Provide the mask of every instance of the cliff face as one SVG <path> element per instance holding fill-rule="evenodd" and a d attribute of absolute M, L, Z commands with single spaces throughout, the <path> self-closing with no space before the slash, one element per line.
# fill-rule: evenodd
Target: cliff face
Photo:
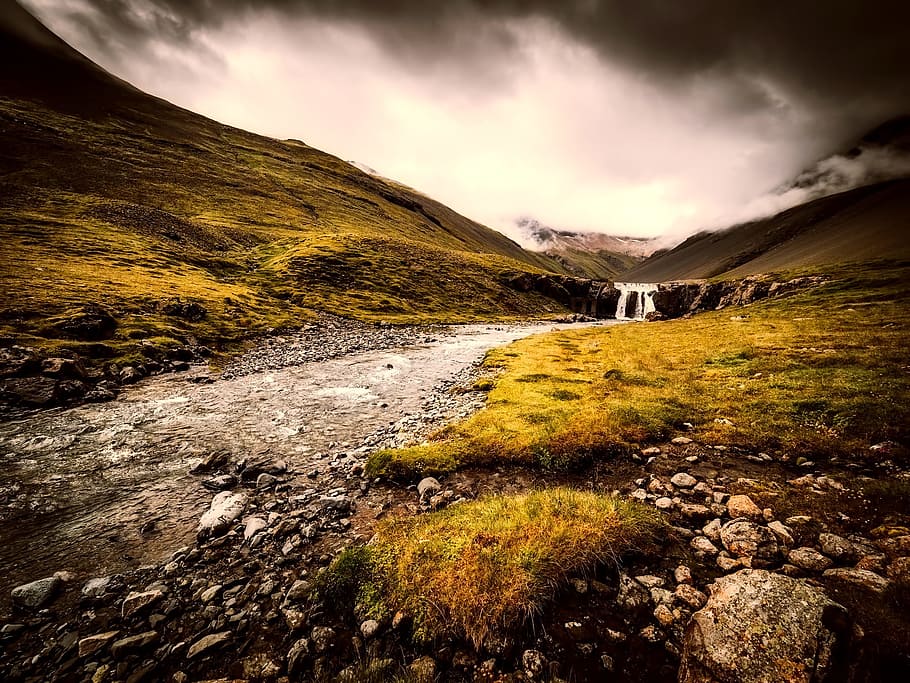
<path fill-rule="evenodd" d="M 717 310 L 732 306 L 744 305 L 766 298 L 780 296 L 821 284 L 826 278 L 818 276 L 804 276 L 782 281 L 767 275 L 754 275 L 741 280 L 722 282 L 675 282 L 641 285 L 642 291 L 651 296 L 654 310 L 644 315 L 648 321 L 676 318 L 702 311 Z M 503 283 L 519 292 L 535 292 L 556 300 L 576 313 L 602 319 L 615 318 L 621 293 L 611 282 L 557 275 L 522 273 L 505 277 Z"/>

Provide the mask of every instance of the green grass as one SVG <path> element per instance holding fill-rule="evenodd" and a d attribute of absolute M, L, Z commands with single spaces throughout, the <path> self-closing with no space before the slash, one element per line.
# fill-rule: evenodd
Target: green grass
<path fill-rule="evenodd" d="M 417 640 L 430 640 L 447 636 L 465 638 L 479 648 L 514 634 L 538 615 L 572 577 L 590 575 L 600 564 L 618 561 L 621 555 L 648 542 L 661 524 L 659 516 L 649 508 L 612 496 L 558 487 L 517 496 L 492 496 L 454 506 L 442 511 L 382 523 L 370 545 L 346 550 L 316 581 L 316 593 L 320 600 L 333 603 L 347 595 L 358 603 L 359 610 L 381 620 L 400 609 L 413 618 Z"/>
<path fill-rule="evenodd" d="M 224 126 L 153 99 L 132 95 L 108 104 L 109 115 L 94 118 L 69 115 L 32 102 L 0 98 L 0 120 L 5 132 L 0 151 L 0 195 L 4 208 L 0 223 L 0 338 L 50 349 L 73 346 L 53 333 L 51 322 L 90 303 L 104 304 L 120 322 L 104 356 L 115 361 L 138 356 L 141 339 L 160 339 L 174 345 L 197 342 L 228 351 L 266 329 L 299 325 L 319 309 L 362 320 L 401 323 L 504 319 L 563 311 L 555 302 L 533 294 L 520 294 L 501 285 L 502 273 L 561 269 L 555 261 L 524 251 L 506 238 L 401 185 L 368 176 L 343 161 L 298 142 L 268 139 Z M 175 298 L 201 303 L 209 311 L 204 321 L 188 322 L 162 314 L 163 303 Z"/>
<path fill-rule="evenodd" d="M 812 458 L 857 453 L 880 441 L 893 440 L 907 446 L 910 421 L 910 365 L 906 356 L 910 343 L 910 289 L 907 264 L 875 264 L 835 268 L 827 285 L 785 299 L 764 301 L 744 309 L 729 309 L 662 323 L 582 329 L 536 336 L 488 353 L 485 364 L 502 369 L 488 395 L 487 407 L 465 421 L 442 430 L 423 446 L 374 453 L 367 466 L 370 474 L 409 478 L 472 466 L 512 464 L 562 469 L 583 466 L 592 460 L 671 437 L 686 421 L 696 425 L 694 437 L 707 443 L 739 446 L 754 450 L 775 450 Z M 724 418 L 733 425 L 714 421 Z"/>

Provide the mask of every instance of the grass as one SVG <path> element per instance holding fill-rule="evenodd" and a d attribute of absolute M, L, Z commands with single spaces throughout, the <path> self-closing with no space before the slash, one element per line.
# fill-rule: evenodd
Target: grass
<path fill-rule="evenodd" d="M 535 294 L 520 294 L 501 284 L 502 273 L 561 270 L 554 260 L 524 251 L 508 239 L 403 186 L 366 175 L 345 162 L 295 141 L 277 141 L 230 128 L 142 95 L 131 94 L 107 103 L 104 117 L 87 117 L 26 100 L 0 98 L 0 121 L 5 133 L 0 150 L 0 195 L 4 208 L 0 223 L 0 339 L 52 349 L 76 347 L 54 333 L 52 322 L 91 303 L 104 304 L 118 320 L 118 329 L 94 357 L 120 361 L 141 356 L 142 340 L 163 340 L 168 344 L 202 343 L 224 352 L 235 349 L 246 339 L 270 329 L 299 325 L 319 309 L 362 320 L 402 323 L 505 319 L 564 310 L 554 302 Z M 202 304 L 209 312 L 204 320 L 188 321 L 163 314 L 165 302 L 177 298 Z"/>
<path fill-rule="evenodd" d="M 381 620 L 396 610 L 402 610 L 414 619 L 415 638 L 426 641 L 449 636 L 468 639 L 477 649 L 509 637 L 532 620 L 572 577 L 589 575 L 602 563 L 616 562 L 621 555 L 649 541 L 661 523 L 657 514 L 648 508 L 613 496 L 556 487 L 517 496 L 492 496 L 454 506 L 438 512 L 390 521 L 380 526 L 370 545 L 346 550 L 315 582 L 319 599 L 335 604 L 346 595 L 359 602 L 359 610 Z"/>
<path fill-rule="evenodd" d="M 694 437 L 705 442 L 781 452 L 814 459 L 856 453 L 879 441 L 892 440 L 907 448 L 910 419 L 910 365 L 906 356 L 910 341 L 910 287 L 906 262 L 834 268 L 831 281 L 821 287 L 788 298 L 757 303 L 745 309 L 729 309 L 661 323 L 580 329 L 532 337 L 489 353 L 484 363 L 500 369 L 483 411 L 434 435 L 427 444 L 375 453 L 367 464 L 370 474 L 410 478 L 472 466 L 512 464 L 561 469 L 585 466 L 591 460 L 670 438 L 686 421 L 696 425 Z"/>

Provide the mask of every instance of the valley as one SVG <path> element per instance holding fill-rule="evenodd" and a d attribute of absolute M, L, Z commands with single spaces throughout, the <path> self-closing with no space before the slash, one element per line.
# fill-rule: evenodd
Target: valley
<path fill-rule="evenodd" d="M 391 159 L 413 137 L 434 153 L 402 165 L 473 207 L 495 187 L 520 209 L 500 221 L 518 242 L 418 190 L 297 139 L 277 139 L 225 124 L 141 91 L 69 46 L 15 0 L 0 0 L 0 651 L 0 680 L 27 683 L 370 683 L 379 682 L 876 683 L 910 678 L 910 176 L 907 116 L 899 116 L 838 147 L 828 143 L 882 115 L 870 96 L 810 141 L 794 136 L 797 106 L 782 121 L 761 110 L 763 99 L 791 92 L 771 78 L 755 98 L 734 87 L 729 101 L 701 89 L 729 59 L 706 57 L 694 80 L 641 73 L 613 102 L 572 101 L 572 116 L 517 98 L 548 74 L 544 58 L 570 17 L 494 3 L 464 16 L 421 5 L 395 20 L 408 3 L 336 16 L 334 3 L 239 3 L 210 24 L 211 3 L 47 3 L 64 27 L 102 43 L 101 54 L 197 54 L 186 70 L 214 68 L 227 98 L 249 25 L 280 35 L 358 46 L 356 74 L 393 69 L 371 111 L 347 97 L 327 129 L 355 139 L 364 120 Z M 769 193 L 756 185 L 741 193 L 779 207 L 725 228 L 688 231 L 683 242 L 626 235 L 675 234 L 707 206 L 733 206 L 725 173 L 768 179 L 763 166 L 803 168 Z M 676 121 L 635 113 L 615 139 L 609 123 L 614 107 L 657 95 L 649 89 L 702 99 Z M 334 61 L 313 56 L 327 81 L 284 78 L 285 103 L 331 111 Z M 558 94 L 572 93 L 570 66 L 613 59 L 637 49 L 598 52 L 582 34 L 558 60 Z M 468 80 L 458 80 L 439 56 L 477 34 L 507 54 L 479 51 Z M 464 176 L 444 131 L 474 117 L 483 124 L 457 143 L 476 152 Z M 239 47 L 208 54 L 229 24 Z M 530 46 L 515 37 L 545 25 L 555 32 Z M 415 29 L 437 40 L 391 49 Z M 433 102 L 415 100 L 419 81 L 432 84 Z M 477 88 L 495 90 L 494 106 L 469 96 Z M 406 116 L 408 135 L 393 136 L 395 115 Z M 727 127 L 699 117 L 716 105 Z M 508 69 L 479 74 L 486 59 Z M 498 146 L 520 131 L 524 145 Z M 257 80 L 278 76 L 256 65 Z"/>

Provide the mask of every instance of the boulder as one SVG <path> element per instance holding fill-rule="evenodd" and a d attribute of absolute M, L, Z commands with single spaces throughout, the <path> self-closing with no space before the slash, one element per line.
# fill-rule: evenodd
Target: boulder
<path fill-rule="evenodd" d="M 423 501 L 441 490 L 441 484 L 434 477 L 427 477 L 418 482 L 417 489 L 420 500 Z"/>
<path fill-rule="evenodd" d="M 57 398 L 57 381 L 50 377 L 37 376 L 33 377 L 15 378 L 3 380 L 0 384 L 0 400 L 10 403 L 28 407 L 39 408 L 48 406 L 54 403 Z"/>
<path fill-rule="evenodd" d="M 720 532 L 721 540 L 725 548 L 733 555 L 737 557 L 750 557 L 762 561 L 772 561 L 778 559 L 779 553 L 779 548 L 776 537 L 772 531 L 749 520 L 740 518 L 729 522 L 722 527 Z"/>
<path fill-rule="evenodd" d="M 57 591 L 61 583 L 61 579 L 56 576 L 51 576 L 18 586 L 11 591 L 11 596 L 13 603 L 19 606 L 33 609 L 37 609 L 51 600 Z"/>
<path fill-rule="evenodd" d="M 192 659 L 210 652 L 214 649 L 222 645 L 231 639 L 232 635 L 231 631 L 225 631 L 211 634 L 204 636 L 191 645 L 187 652 L 187 659 Z"/>
<path fill-rule="evenodd" d="M 763 517 L 762 511 L 752 500 L 748 495 L 734 495 L 729 498 L 727 505 L 728 513 L 732 519 L 745 518 L 756 520 L 761 520 Z"/>
<path fill-rule="evenodd" d="M 229 530 L 231 526 L 241 515 L 246 505 L 246 496 L 241 493 L 235 493 L 228 491 L 222 491 L 213 497 L 209 510 L 204 513 L 199 522 L 198 529 L 198 535 L 202 538 L 219 535 Z"/>
<path fill-rule="evenodd" d="M 719 579 L 710 586 L 711 595 L 705 607 L 694 614 L 684 636 L 682 657 L 678 680 L 682 683 L 787 683 L 799 681 L 818 683 L 831 679 L 836 653 L 842 645 L 841 634 L 832 630 L 828 623 L 846 623 L 847 619 L 831 620 L 831 613 L 844 615 L 843 608 L 826 597 L 824 592 L 803 581 L 766 571 L 745 569 Z"/>
<path fill-rule="evenodd" d="M 802 547 L 793 550 L 789 552 L 788 557 L 789 562 L 796 566 L 809 571 L 823 571 L 831 567 L 833 563 L 831 559 L 820 553 L 812 548 Z"/>
<path fill-rule="evenodd" d="M 59 322 L 55 325 L 55 329 L 62 337 L 82 341 L 95 341 L 110 338 L 113 334 L 117 327 L 117 321 L 107 310 L 100 306 L 94 304 L 90 304 L 83 307 L 82 311 Z"/>

